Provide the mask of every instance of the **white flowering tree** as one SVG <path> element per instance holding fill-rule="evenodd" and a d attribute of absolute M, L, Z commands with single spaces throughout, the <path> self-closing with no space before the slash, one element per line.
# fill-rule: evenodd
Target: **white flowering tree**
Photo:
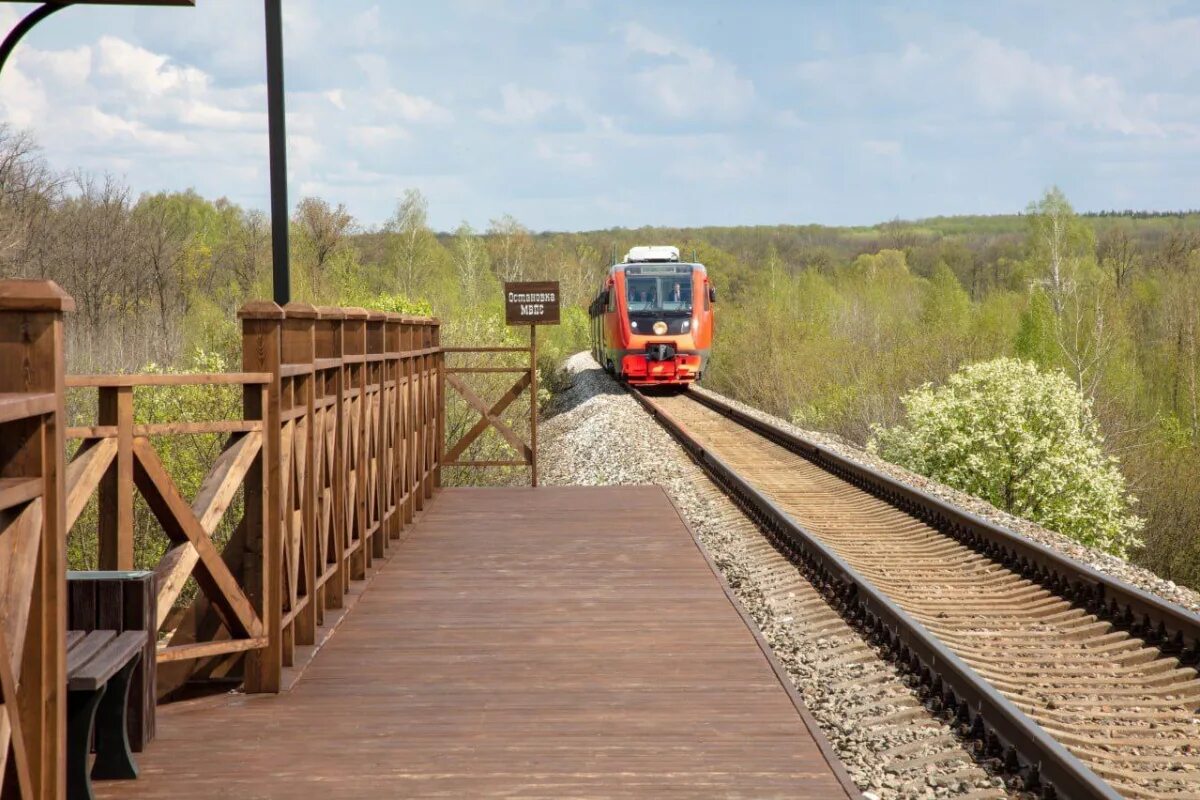
<path fill-rule="evenodd" d="M 1106 455 L 1090 403 L 1063 372 L 1042 372 L 1032 363 L 1007 357 L 963 367 L 938 388 L 927 384 L 902 397 L 906 418 L 893 428 L 875 428 L 869 447 L 885 459 L 984 499 L 1005 511 L 1034 521 L 1081 542 L 1123 557 L 1136 543 L 1143 521 L 1130 512 L 1131 501 L 1116 459 Z"/>

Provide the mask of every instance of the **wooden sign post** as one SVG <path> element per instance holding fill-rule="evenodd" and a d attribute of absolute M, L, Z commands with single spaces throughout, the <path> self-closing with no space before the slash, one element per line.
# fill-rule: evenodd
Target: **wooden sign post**
<path fill-rule="evenodd" d="M 559 284 L 556 280 L 536 282 L 506 282 L 504 286 L 506 317 L 506 325 L 528 325 L 530 332 L 530 421 L 532 486 L 538 486 L 537 446 L 538 394 L 536 329 L 538 325 L 557 325 L 560 321 L 560 307 Z"/>

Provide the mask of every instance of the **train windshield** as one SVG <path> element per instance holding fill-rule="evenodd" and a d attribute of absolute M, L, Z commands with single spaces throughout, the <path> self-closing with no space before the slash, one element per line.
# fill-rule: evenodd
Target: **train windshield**
<path fill-rule="evenodd" d="M 627 277 L 627 310 L 631 313 L 640 313 L 651 312 L 669 316 L 677 314 L 682 315 L 690 315 L 692 311 L 692 281 L 690 276 L 677 275 L 665 276 L 631 276 Z"/>

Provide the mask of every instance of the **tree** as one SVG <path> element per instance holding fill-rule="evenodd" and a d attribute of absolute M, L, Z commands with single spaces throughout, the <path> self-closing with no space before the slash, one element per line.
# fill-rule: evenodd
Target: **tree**
<path fill-rule="evenodd" d="M 515 281 L 523 278 L 533 247 L 531 232 L 508 213 L 500 218 L 491 220 L 487 231 L 493 267 L 498 278 L 502 281 Z"/>
<path fill-rule="evenodd" d="M 1084 257 L 1091 254 L 1093 247 L 1093 235 L 1090 227 L 1078 217 L 1062 191 L 1055 186 L 1046 191 L 1041 200 L 1028 206 L 1027 212 L 1030 228 L 1030 248 L 1032 259 L 1044 272 L 1046 284 L 1056 313 L 1062 314 L 1065 295 Z"/>
<path fill-rule="evenodd" d="M 408 297 L 421 296 L 422 285 L 430 272 L 429 254 L 437 243 L 434 235 L 427 222 L 428 202 L 418 189 L 408 189 L 399 202 L 392 216 L 385 225 L 387 260 L 394 273 L 400 293 Z"/>
<path fill-rule="evenodd" d="M 1142 521 L 1128 510 L 1131 502 L 1117 461 L 1103 452 L 1103 442 L 1089 402 L 1062 372 L 1041 372 L 1034 364 L 1014 359 L 1002 358 L 961 368 L 940 388 L 927 384 L 902 397 L 906 418 L 892 428 L 876 428 L 869 447 L 890 461 L 984 499 L 1003 510 L 1037 522 L 1081 542 L 1123 557 L 1137 543 Z"/>
<path fill-rule="evenodd" d="M 1111 228 L 1099 238 L 1096 251 L 1097 259 L 1104 270 L 1111 275 L 1118 292 L 1123 292 L 1130 284 L 1141 263 L 1141 257 L 1128 225 L 1122 225 Z"/>
<path fill-rule="evenodd" d="M 452 250 L 452 255 L 461 290 L 463 301 L 468 307 L 474 307 L 484 302 L 490 280 L 488 254 L 481 240 L 469 224 L 464 221 L 455 232 Z"/>
<path fill-rule="evenodd" d="M 1031 261 L 1044 277 L 1040 280 L 1050 300 L 1053 311 L 1054 331 L 1061 357 L 1077 386 L 1090 400 L 1094 400 L 1116 342 L 1112 334 L 1111 303 L 1112 284 L 1106 282 L 1095 262 L 1094 235 L 1089 225 L 1077 216 L 1060 189 L 1052 187 L 1039 202 L 1029 206 Z"/>
<path fill-rule="evenodd" d="M 296 232 L 296 254 L 304 267 L 310 292 L 315 300 L 323 297 L 324 275 L 331 259 L 345 246 L 347 237 L 354 231 L 355 219 L 341 203 L 335 208 L 320 198 L 309 197 L 300 201 L 293 216 L 293 222 Z"/>
<path fill-rule="evenodd" d="M 132 220 L 138 234 L 135 242 L 148 282 L 153 290 L 163 331 L 171 330 L 171 323 L 185 315 L 207 270 L 197 263 L 195 248 L 201 233 L 202 219 L 211 208 L 194 190 L 183 193 L 164 193 L 142 196 L 132 211 Z M 172 341 L 165 339 L 159 354 L 160 359 L 172 362 L 176 354 Z"/>
<path fill-rule="evenodd" d="M 900 251 L 906 251 L 917 245 L 918 237 L 910 224 L 903 221 L 898 216 L 879 226 L 881 243 L 881 249 L 888 249 Z"/>
<path fill-rule="evenodd" d="M 40 148 L 29 132 L 15 131 L 6 124 L 0 124 L 0 274 L 8 275 L 21 274 L 34 260 L 32 251 L 39 251 L 45 243 L 46 222 L 53 206 L 60 198 L 64 182 L 61 176 L 54 174 L 39 153 Z"/>
<path fill-rule="evenodd" d="M 137 264 L 137 239 L 131 218 L 130 189 L 109 175 L 101 183 L 89 176 L 79 175 L 76 180 L 75 194 L 64 202 L 57 215 L 59 239 L 55 254 L 57 271 L 52 275 L 79 303 L 79 315 L 92 334 L 98 334 L 112 318 L 136 314 L 148 293 L 141 276 L 132 267 Z"/>

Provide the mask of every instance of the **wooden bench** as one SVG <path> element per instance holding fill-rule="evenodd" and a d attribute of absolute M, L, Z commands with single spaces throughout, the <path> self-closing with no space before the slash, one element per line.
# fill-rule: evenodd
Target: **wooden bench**
<path fill-rule="evenodd" d="M 146 631 L 69 631 L 67 637 L 68 729 L 67 736 L 67 796 L 69 800 L 92 800 L 91 779 L 135 779 L 139 773 L 130 748 L 127 727 L 127 712 L 130 681 L 148 639 Z M 94 746 L 96 757 L 94 765 L 89 770 L 89 759 Z"/>

